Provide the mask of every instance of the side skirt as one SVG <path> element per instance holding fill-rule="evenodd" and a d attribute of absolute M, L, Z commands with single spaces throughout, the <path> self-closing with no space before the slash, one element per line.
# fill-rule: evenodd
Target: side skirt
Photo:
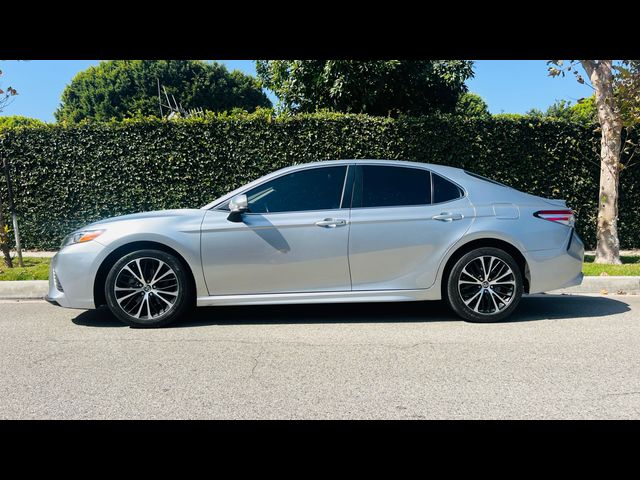
<path fill-rule="evenodd" d="M 197 297 L 197 306 L 232 305 L 259 305 L 294 304 L 341 303 L 382 302 L 390 302 L 436 300 L 440 300 L 440 293 L 438 289 L 432 288 L 428 289 L 402 290 L 364 291 L 326 292 L 269 294 L 231 295 Z"/>

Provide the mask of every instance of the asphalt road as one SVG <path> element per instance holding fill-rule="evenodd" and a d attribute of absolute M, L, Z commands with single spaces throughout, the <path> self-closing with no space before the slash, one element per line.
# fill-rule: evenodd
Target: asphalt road
<path fill-rule="evenodd" d="M 40 301 L 0 302 L 0 418 L 121 419 L 137 418 L 304 419 L 328 418 L 347 419 L 516 418 L 640 418 L 640 296 L 545 296 L 525 297 L 511 321 L 499 324 L 469 324 L 455 319 L 440 302 L 425 303 L 264 307 L 225 307 L 201 309 L 175 328 L 143 330 L 124 327 L 103 311 L 65 310 Z"/>

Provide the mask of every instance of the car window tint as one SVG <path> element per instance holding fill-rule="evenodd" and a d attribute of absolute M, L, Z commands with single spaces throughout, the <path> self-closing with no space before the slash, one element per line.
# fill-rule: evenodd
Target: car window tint
<path fill-rule="evenodd" d="M 453 200 L 463 196 L 463 192 L 458 186 L 451 182 L 436 174 L 433 174 L 433 203 L 439 203 Z"/>
<path fill-rule="evenodd" d="M 429 204 L 431 195 L 430 188 L 430 172 L 422 169 L 387 166 L 373 166 L 363 165 L 361 172 L 362 181 L 361 188 L 361 207 L 375 207 Z"/>
<path fill-rule="evenodd" d="M 307 169 L 295 172 L 282 176 L 258 186 L 247 192 L 249 213 L 269 213 L 295 211 L 339 209 L 340 205 L 346 170 L 346 166 L 336 166 Z"/>

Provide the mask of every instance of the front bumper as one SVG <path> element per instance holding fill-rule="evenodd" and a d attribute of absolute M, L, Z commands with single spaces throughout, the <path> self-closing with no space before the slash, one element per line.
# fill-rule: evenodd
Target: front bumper
<path fill-rule="evenodd" d="M 71 245 L 60 250 L 52 259 L 49 272 L 49 290 L 44 299 L 54 305 L 70 308 L 89 309 L 95 308 L 93 290 L 96 274 L 104 255 L 104 246 L 95 241 Z M 54 280 L 57 275 L 58 283 Z"/>
<path fill-rule="evenodd" d="M 60 306 L 60 304 L 58 302 L 47 295 L 45 295 L 44 300 L 51 304 L 55 306 Z"/>

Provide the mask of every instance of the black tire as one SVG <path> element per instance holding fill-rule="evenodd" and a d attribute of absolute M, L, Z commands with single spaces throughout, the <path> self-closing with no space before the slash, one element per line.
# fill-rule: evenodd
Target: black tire
<path fill-rule="evenodd" d="M 517 263 L 510 254 L 497 248 L 489 247 L 483 247 L 468 252 L 456 261 L 447 278 L 446 300 L 451 309 L 465 321 L 477 323 L 497 322 L 507 318 L 517 307 L 523 293 L 523 283 L 522 274 Z M 492 268 L 488 277 L 481 274 L 489 269 L 490 263 Z M 498 260 L 491 264 L 491 257 Z"/>
<path fill-rule="evenodd" d="M 132 252 L 124 256 L 114 264 L 107 276 L 105 284 L 105 295 L 108 307 L 115 317 L 127 325 L 134 327 L 151 328 L 166 326 L 178 319 L 193 305 L 193 289 L 186 270 L 182 262 L 172 255 L 158 250 L 146 249 Z M 152 284 L 149 278 L 154 275 L 154 268 L 158 269 L 156 277 L 164 276 Z M 145 281 L 144 285 L 137 282 L 140 277 Z M 116 281 L 120 290 L 116 294 Z M 126 298 L 130 290 L 132 298 Z M 134 316 L 138 313 L 139 317 Z"/>

